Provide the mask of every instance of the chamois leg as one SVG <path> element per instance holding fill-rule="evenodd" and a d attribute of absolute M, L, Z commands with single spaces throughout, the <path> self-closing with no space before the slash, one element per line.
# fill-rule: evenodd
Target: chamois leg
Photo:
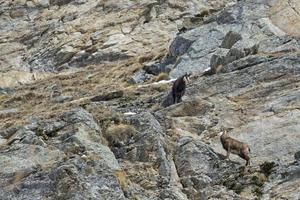
<path fill-rule="evenodd" d="M 250 163 L 250 158 L 248 154 L 249 154 L 249 150 L 248 149 L 244 149 L 244 151 L 243 149 L 240 155 L 240 157 L 244 159 L 245 161 L 246 159 L 246 163 L 245 166 L 248 166 Z"/>
<path fill-rule="evenodd" d="M 250 159 L 248 155 L 246 156 L 245 157 L 246 163 L 244 168 L 244 172 L 245 174 L 249 172 Z"/>
<path fill-rule="evenodd" d="M 181 99 L 180 94 L 177 94 L 176 97 L 176 103 L 180 103 L 181 101 Z"/>
<path fill-rule="evenodd" d="M 229 155 L 230 157 L 230 145 L 229 145 L 227 150 L 226 159 L 224 160 L 230 160 Z"/>
<path fill-rule="evenodd" d="M 177 103 L 176 102 L 176 97 L 177 99 L 176 94 L 173 93 L 172 96 L 173 100 L 173 104 Z"/>
<path fill-rule="evenodd" d="M 247 160 L 245 166 L 249 166 L 250 164 L 250 160 Z"/>
<path fill-rule="evenodd" d="M 180 94 L 180 103 L 182 100 L 182 98 L 185 92 L 183 90 Z"/>
<path fill-rule="evenodd" d="M 247 154 L 245 157 L 246 162 L 245 166 L 249 166 L 250 164 L 250 158 Z"/>
<path fill-rule="evenodd" d="M 182 101 L 180 96 L 178 96 L 177 104 L 178 103 L 180 103 Z"/>

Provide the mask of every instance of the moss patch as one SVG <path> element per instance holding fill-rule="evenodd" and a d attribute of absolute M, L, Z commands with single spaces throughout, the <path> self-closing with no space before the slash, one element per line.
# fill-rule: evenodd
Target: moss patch
<path fill-rule="evenodd" d="M 268 176 L 273 172 L 274 172 L 275 169 L 274 169 L 276 166 L 275 162 L 264 162 L 264 163 L 260 165 L 260 169 L 262 172 L 263 173 L 267 176 Z"/>
<path fill-rule="evenodd" d="M 118 146 L 126 144 L 129 140 L 129 139 L 135 135 L 137 131 L 136 130 L 134 126 L 125 124 L 120 124 L 116 125 L 110 125 L 104 133 L 104 136 L 111 146 Z"/>
<path fill-rule="evenodd" d="M 113 174 L 118 180 L 120 185 L 123 191 L 124 190 L 128 187 L 128 185 L 129 183 L 126 177 L 126 175 L 124 171 L 122 170 L 117 170 L 119 171 L 115 171 Z"/>
<path fill-rule="evenodd" d="M 160 75 L 159 73 L 155 79 L 156 82 L 163 80 L 169 80 L 169 75 L 167 73 L 163 72 L 160 73 Z"/>

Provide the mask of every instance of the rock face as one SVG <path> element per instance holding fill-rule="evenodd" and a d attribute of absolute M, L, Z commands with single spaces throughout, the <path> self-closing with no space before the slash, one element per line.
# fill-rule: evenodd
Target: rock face
<path fill-rule="evenodd" d="M 101 144 L 101 130 L 95 122 L 90 114 L 82 109 L 66 112 L 58 119 L 54 121 L 42 122 L 37 119 L 32 119 L 30 123 L 22 127 L 16 127 L 0 133 L 6 140 L 6 146 L 2 146 L 1 151 L 1 166 L 2 168 L 1 189 L 0 193 L 1 199 L 43 199 L 46 197 L 52 199 L 79 199 L 94 198 L 115 199 L 125 199 L 123 192 L 114 173 L 121 171 L 121 169 L 113 154 L 108 147 Z"/>
<path fill-rule="evenodd" d="M 299 52 L 300 46 L 298 22 L 300 5 L 296 0 L 274 0 L 214 1 L 196 0 L 140 1 L 52 0 L 20 1 L 0 2 L 0 63 L 1 67 L 0 100 L 0 199 L 26 200 L 37 199 L 141 199 L 146 200 L 173 199 L 177 200 L 200 199 L 300 199 L 300 158 L 299 153 L 300 131 L 300 59 Z M 245 161 L 233 154 L 229 155 L 231 160 L 225 160 L 226 151 L 222 147 L 218 134 L 223 127 L 233 128 L 228 135 L 248 144 L 251 150 L 249 168 L 244 167 Z M 194 72 L 181 103 L 171 105 L 169 98 L 173 79 L 187 72 Z M 170 81 L 153 82 L 161 72 L 169 73 Z"/>
<path fill-rule="evenodd" d="M 5 71 L 13 69 L 24 71 L 44 71 L 51 72 L 71 68 L 84 67 L 89 65 L 107 62 L 121 61 L 134 57 L 147 57 L 150 59 L 161 56 L 165 53 L 168 46 L 168 42 L 172 39 L 179 28 L 184 26 L 184 16 L 194 16 L 202 12 L 212 8 L 219 9 L 232 0 L 212 1 L 208 2 L 202 1 L 148 1 L 114 0 L 110 1 L 84 0 L 79 0 L 75 1 L 69 0 L 63 1 L 53 0 L 39 0 L 37 1 L 6 1 L 1 3 L 0 14 L 1 12 L 0 23 L 2 28 L 0 41 L 1 71 Z"/>
<path fill-rule="evenodd" d="M 298 3 L 286 1 L 278 1 L 274 6 L 271 2 L 259 4 L 249 1 L 240 2 L 222 11 L 210 21 L 212 22 L 187 32 L 178 36 L 170 47 L 169 54 L 176 57 L 180 56 L 180 60 L 175 63 L 174 68 L 170 73 L 171 77 L 178 77 L 187 71 L 200 73 L 210 67 L 214 67 L 215 64 L 221 65 L 225 65 L 245 56 L 262 52 L 266 53 L 282 51 L 286 43 L 276 43 L 270 42 L 270 38 L 274 38 L 275 40 L 282 39 L 288 34 L 295 35 L 300 35 L 296 31 L 292 31 L 298 26 L 288 20 L 292 19 L 286 16 L 282 21 L 282 15 L 294 15 L 296 19 L 299 16 L 296 10 L 300 7 Z M 291 46 L 284 51 L 294 51 L 294 48 Z M 272 50 L 265 45 L 275 45 Z M 281 13 L 276 11 L 280 10 L 286 6 Z M 271 10 L 271 14 L 270 18 L 267 13 Z M 290 30 L 289 25 L 294 26 Z M 289 13 L 289 9 L 294 11 Z M 294 47 L 298 49 L 298 44 Z M 285 28 L 289 30 L 285 32 Z M 177 54 L 173 52 L 178 52 Z"/>

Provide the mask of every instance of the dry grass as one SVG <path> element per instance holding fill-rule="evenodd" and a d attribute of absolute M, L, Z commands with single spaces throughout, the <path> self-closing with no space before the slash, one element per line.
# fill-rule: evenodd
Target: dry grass
<path fill-rule="evenodd" d="M 288 49 L 284 50 L 271 52 L 265 52 L 261 51 L 257 53 L 260 55 L 267 56 L 275 57 L 279 57 L 287 54 L 296 54 L 296 55 L 300 53 L 300 51 L 295 49 Z"/>
<path fill-rule="evenodd" d="M 113 124 L 118 124 L 123 123 L 124 119 L 123 120 L 123 116 L 121 113 L 117 112 L 114 111 L 105 106 L 101 105 L 93 106 L 95 105 L 87 105 L 85 109 L 90 113 L 91 113 L 98 124 L 101 124 L 101 127 L 104 131 Z"/>
<path fill-rule="evenodd" d="M 124 171 L 122 170 L 117 170 L 119 171 L 115 171 L 113 174 L 118 180 L 120 185 L 123 190 L 125 190 L 128 186 L 129 183 L 126 177 L 126 175 Z"/>
<path fill-rule="evenodd" d="M 169 75 L 167 73 L 163 72 L 160 73 L 160 75 L 159 73 L 155 79 L 156 82 L 163 80 L 169 80 Z"/>
<path fill-rule="evenodd" d="M 113 146 L 116 145 L 125 144 L 129 141 L 131 137 L 133 137 L 136 133 L 137 132 L 134 126 L 125 124 L 119 124 L 117 125 L 112 125 L 109 127 L 107 129 L 104 133 L 104 136 L 108 143 Z"/>
<path fill-rule="evenodd" d="M 154 55 L 150 54 L 148 55 L 142 56 L 138 58 L 138 63 L 143 64 L 143 63 L 151 61 L 153 59 Z"/>
<path fill-rule="evenodd" d="M 18 86 L 14 88 L 15 93 L 8 95 L 0 95 L 0 110 L 15 108 L 19 109 L 19 112 L 11 115 L 0 118 L 0 129 L 4 129 L 16 125 L 27 124 L 29 116 L 37 116 L 42 120 L 56 117 L 65 112 L 78 107 L 82 107 L 88 110 L 94 117 L 104 131 L 112 124 L 118 124 L 123 123 L 123 117 L 121 113 L 114 112 L 107 107 L 100 104 L 95 105 L 90 103 L 90 97 L 115 90 L 125 90 L 125 96 L 118 101 L 125 104 L 129 102 L 138 100 L 141 101 L 146 100 L 161 91 L 166 90 L 165 86 L 149 87 L 140 89 L 137 85 L 132 85 L 128 83 L 129 77 L 131 77 L 135 70 L 140 69 L 141 65 L 138 59 L 136 58 L 113 63 L 108 63 L 96 65 L 91 65 L 73 72 L 67 71 L 49 76 L 44 79 L 40 79 L 33 82 Z M 54 101 L 55 97 L 52 94 L 55 89 L 63 96 L 71 96 L 73 100 L 60 103 Z"/>
<path fill-rule="evenodd" d="M 20 113 L 12 116 L 8 116 L 0 119 L 0 123 L 2 127 L 6 124 L 24 124 L 29 116 L 35 115 L 41 118 L 47 118 L 55 116 L 60 113 L 65 112 L 73 108 L 80 106 L 84 106 L 89 103 L 89 97 L 99 94 L 99 91 L 104 92 L 110 91 L 115 88 L 122 89 L 128 86 L 127 79 L 139 65 L 134 59 L 132 60 L 129 59 L 123 62 L 100 64 L 102 65 L 95 65 L 83 68 L 75 72 L 63 72 L 38 80 L 34 82 L 18 86 L 14 88 L 16 92 L 11 95 L 0 95 L 0 110 L 2 109 L 19 108 Z M 56 103 L 51 96 L 53 91 L 52 87 L 57 87 L 61 94 L 61 95 L 73 96 L 73 102 Z"/>
<path fill-rule="evenodd" d="M 161 84 L 159 85 L 155 85 L 151 86 L 153 89 L 159 92 L 162 92 L 167 90 L 171 87 L 169 85 L 165 84 Z"/>
<path fill-rule="evenodd" d="M 9 96 L 4 94 L 0 94 L 0 103 L 8 98 Z"/>

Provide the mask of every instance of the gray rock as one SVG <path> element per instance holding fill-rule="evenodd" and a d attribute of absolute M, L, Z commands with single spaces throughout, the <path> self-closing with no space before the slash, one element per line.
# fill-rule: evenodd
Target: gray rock
<path fill-rule="evenodd" d="M 1 148 L 1 185 L 5 186 L 0 188 L 0 199 L 42 199 L 46 198 L 55 199 L 95 199 L 99 198 L 108 199 L 126 199 L 118 181 L 118 176 L 114 173 L 122 170 L 113 154 L 108 147 L 101 144 L 100 129 L 89 113 L 82 109 L 77 109 L 64 114 L 61 117 L 62 121 L 45 122 L 40 120 L 32 120 L 32 123 L 36 123 L 39 130 L 43 129 L 43 132 L 49 134 L 53 132 L 58 134 L 52 135 L 51 144 L 51 148 L 48 147 L 49 140 L 43 140 L 34 132 L 26 129 L 26 127 L 34 128 L 34 126 L 28 126 L 18 129 L 14 135 L 10 137 L 6 144 L 5 149 Z"/>
<path fill-rule="evenodd" d="M 71 2 L 73 0 L 50 0 L 50 5 L 53 6 L 51 5 L 56 5 L 60 6 L 65 5 Z"/>
<path fill-rule="evenodd" d="M 170 73 L 170 77 L 177 77 L 187 72 L 193 72 L 199 74 L 205 71 L 209 67 L 211 60 L 216 60 L 216 58 L 212 58 L 213 55 L 218 54 L 218 47 L 230 49 L 229 53 L 226 56 L 226 64 L 252 54 L 256 54 L 259 50 L 259 44 L 275 34 L 270 28 L 270 24 L 263 20 L 259 21 L 259 24 L 254 25 L 253 21 L 255 20 L 251 15 L 258 17 L 255 19 L 266 18 L 265 14 L 269 7 L 264 4 L 253 4 L 249 2 L 247 3 L 238 3 L 224 10 L 217 16 L 216 21 L 202 26 L 178 35 L 177 38 L 186 38 L 193 43 L 186 49 L 177 58 L 173 68 Z M 174 51 L 170 48 L 169 53 L 170 54 Z M 226 55 L 222 54 L 221 57 Z M 181 46 L 178 43 L 177 46 Z"/>
<path fill-rule="evenodd" d="M 221 48 L 217 48 L 219 49 L 216 49 L 215 53 L 211 56 L 210 63 L 210 69 L 213 69 L 219 66 L 220 65 L 224 66 L 231 61 L 227 56 L 229 52 L 229 50 L 227 49 Z"/>
<path fill-rule="evenodd" d="M 263 192 L 262 199 L 277 198 L 297 199 L 299 197 L 300 191 L 299 187 L 297 187 L 297 184 L 299 184 L 300 170 L 300 169 L 299 165 L 292 165 L 288 166 L 287 165 L 283 165 L 276 167 L 276 171 L 270 175 L 270 179 L 265 185 L 263 189 Z"/>
<path fill-rule="evenodd" d="M 73 97 L 71 96 L 60 96 L 56 97 L 53 101 L 57 103 L 62 103 L 73 100 Z"/>
<path fill-rule="evenodd" d="M 163 107 L 167 107 L 173 104 L 174 104 L 174 102 L 173 97 L 171 92 L 169 92 L 165 98 L 163 100 L 161 104 Z"/>
<path fill-rule="evenodd" d="M 272 62 L 271 61 L 275 59 L 265 56 L 257 55 L 255 56 L 251 55 L 250 55 L 248 56 L 232 62 L 224 66 L 221 71 L 222 72 L 226 73 L 244 69 L 245 68 L 257 65 L 264 63 Z"/>
<path fill-rule="evenodd" d="M 35 1 L 35 4 L 39 6 L 46 7 L 48 7 L 50 5 L 49 0 L 37 0 L 39 1 Z"/>
<path fill-rule="evenodd" d="M 91 76 L 86 77 L 86 69 L 89 74 L 103 65 L 105 71 L 107 62 L 113 62 L 111 66 L 130 71 L 144 61 L 164 57 L 160 62 L 149 63 L 134 75 L 133 83 L 141 83 L 149 80 L 161 71 L 169 72 L 174 79 L 186 72 L 195 72 L 187 88 L 182 103 L 164 108 L 157 106 L 168 94 L 151 87 L 148 94 L 141 93 L 145 88 L 138 87 L 133 98 L 116 98 L 112 101 L 80 105 L 94 112 L 99 109 L 103 114 L 96 114 L 97 120 L 85 109 L 77 108 L 51 118 L 54 114 L 49 108 L 43 117 L 30 116 L 27 106 L 20 107 L 20 113 L 11 113 L 1 120 L 3 126 L 0 132 L 0 199 L 176 199 L 299 199 L 299 193 L 299 107 L 299 76 L 300 72 L 299 39 L 288 35 L 298 35 L 298 4 L 296 0 L 247 1 L 214 0 L 201 2 L 176 0 L 135 3 L 127 0 L 113 0 L 107 1 L 83 0 L 51 1 L 47 0 L 3 2 L 0 7 L 0 65 L 6 79 L 7 70 L 51 71 L 95 65 L 81 70 L 76 76 L 82 73 L 85 86 L 93 86 L 95 79 Z M 217 134 L 222 126 L 233 127 L 230 136 L 249 144 L 251 151 L 251 162 L 248 173 L 244 174 L 243 167 L 244 161 L 233 154 L 230 161 L 223 160 L 225 153 Z M 33 84 L 19 86 L 12 92 L 0 89 L 5 98 L 16 92 L 18 100 L 1 102 L 1 110 L 22 106 L 24 91 L 35 90 L 40 93 L 44 89 L 54 99 L 60 97 L 59 102 L 68 101 L 61 96 L 68 81 L 48 86 L 46 81 L 37 81 Z M 112 124 L 122 123 L 136 127 L 137 133 L 120 147 L 109 149 L 101 134 Z M 176 35 L 165 57 L 165 46 L 180 27 L 189 28 Z M 219 65 L 223 66 L 220 72 L 202 76 L 207 67 L 214 69 Z M 84 99 L 85 95 L 94 93 L 82 87 L 77 95 Z M 124 116 L 116 111 L 137 113 Z M 163 105 L 169 106 L 169 95 Z M 63 109 L 76 106 L 73 102 Z M 56 80 L 56 76 L 49 78 L 50 82 Z M 12 125 L 20 122 L 25 125 Z M 38 106 L 33 107 L 36 114 Z M 3 85 L 10 83 L 4 80 Z"/>
<path fill-rule="evenodd" d="M 215 154 L 213 150 L 203 143 L 199 141 L 198 142 L 194 142 L 192 138 L 186 137 L 182 137 L 178 142 L 176 149 L 177 153 L 176 152 L 175 163 L 180 177 L 190 176 L 203 174 L 209 176 L 213 177 L 216 172 L 211 169 L 212 168 L 210 167 L 214 165 L 214 160 L 215 162 L 220 160 L 219 155 Z M 207 184 L 212 181 L 209 178 Z"/>
<path fill-rule="evenodd" d="M 14 89 L 10 88 L 6 88 L 0 87 L 0 94 L 10 94 L 14 93 Z"/>
<path fill-rule="evenodd" d="M 97 51 L 91 55 L 87 61 L 87 64 L 93 64 L 100 63 L 106 61 L 110 62 L 117 61 L 125 60 L 131 57 L 131 56 L 125 53 L 121 52 L 111 52 L 101 51 Z"/>
<path fill-rule="evenodd" d="M 190 37 L 190 34 L 195 34 L 194 38 L 199 38 L 194 41 L 192 45 L 188 48 L 187 53 L 182 56 L 175 65 L 173 70 L 169 73 L 171 78 L 176 78 L 182 75 L 186 72 L 196 72 L 198 73 L 203 71 L 208 68 L 212 54 L 216 48 L 220 46 L 224 36 L 225 36 L 223 32 L 217 29 L 210 31 L 212 24 L 208 24 L 210 25 L 205 25 L 200 28 L 191 31 L 182 35 Z"/>
<path fill-rule="evenodd" d="M 44 147 L 46 147 L 46 144 L 44 140 L 37 135 L 36 136 L 35 132 L 24 129 L 19 129 L 18 131 L 7 140 L 7 144 L 10 145 L 16 143 L 28 144 L 37 145 Z"/>
<path fill-rule="evenodd" d="M 92 54 L 89 52 L 83 51 L 79 51 L 81 52 L 78 52 L 74 55 L 69 63 L 70 66 L 75 67 L 83 67 L 89 64 L 92 60 Z"/>
<path fill-rule="evenodd" d="M 295 160 L 300 161 L 300 151 L 299 151 L 295 153 L 294 156 Z"/>
<path fill-rule="evenodd" d="M 192 139 L 191 137 L 181 137 L 178 142 L 176 148 L 175 158 L 175 162 L 178 174 L 184 187 L 188 195 L 191 199 L 194 195 L 199 196 L 203 198 L 207 197 L 208 187 L 218 180 L 222 179 L 226 175 L 224 174 L 236 173 L 236 168 L 235 170 L 234 164 L 223 161 L 221 157 L 217 154 L 209 146 L 205 144 L 201 141 Z"/>
<path fill-rule="evenodd" d="M 118 98 L 122 97 L 124 94 L 125 93 L 121 90 L 117 90 L 119 91 L 113 91 L 109 93 L 100 95 L 98 96 L 96 96 L 92 98 L 91 97 L 91 101 L 107 101 Z"/>
<path fill-rule="evenodd" d="M 76 5 L 78 5 L 86 3 L 88 0 L 75 0 L 74 3 Z"/>
<path fill-rule="evenodd" d="M 206 101 L 201 99 L 188 99 L 190 100 L 185 100 L 182 102 L 181 103 L 170 106 L 159 111 L 159 113 L 163 113 L 165 115 L 173 117 L 193 116 L 203 116 L 207 113 L 211 111 L 214 107 L 214 105 L 209 102 Z"/>
<path fill-rule="evenodd" d="M 175 57 L 175 58 L 182 55 L 186 53 L 189 48 L 194 41 L 193 38 L 191 38 L 183 36 L 179 36 L 175 38 L 175 39 L 170 46 L 170 51 L 169 49 L 170 56 Z"/>
<path fill-rule="evenodd" d="M 20 112 L 18 108 L 14 108 L 10 109 L 0 110 L 0 116 L 7 116 L 15 114 Z"/>
<path fill-rule="evenodd" d="M 260 42 L 259 46 L 259 50 L 260 52 L 269 53 L 274 53 L 293 52 L 300 48 L 299 43 L 299 41 L 290 38 L 286 36 L 281 37 L 273 36 L 272 37 L 268 37 L 267 39 Z"/>
<path fill-rule="evenodd" d="M 52 122 L 47 122 L 47 123 L 43 125 L 43 131 L 47 136 L 52 137 L 56 136 L 58 131 L 65 127 L 66 125 L 66 123 L 62 121 L 54 121 Z M 40 126 L 38 127 L 41 127 L 41 123 Z"/>
<path fill-rule="evenodd" d="M 138 134 L 134 136 L 134 142 L 130 149 L 132 149 L 131 152 L 128 152 L 128 159 L 138 161 L 145 162 L 154 161 L 159 163 L 159 167 L 158 172 L 160 176 L 164 177 L 169 183 L 170 175 L 170 165 L 167 154 L 165 148 L 166 145 L 164 139 L 165 134 L 161 126 L 158 122 L 153 115 L 147 112 L 144 112 L 139 114 L 131 116 L 128 116 L 126 120 L 131 124 L 135 126 L 138 131 Z M 150 152 L 154 152 L 154 157 L 150 157 Z"/>
<path fill-rule="evenodd" d="M 226 11 L 223 11 L 219 14 L 221 15 L 218 15 L 216 20 L 218 24 L 232 24 L 236 22 L 236 21 L 233 15 L 231 15 L 233 14 L 229 12 L 225 10 Z"/>
<path fill-rule="evenodd" d="M 235 60 L 246 56 L 249 55 L 256 54 L 258 50 L 259 46 L 257 41 L 249 39 L 245 40 L 240 40 L 232 46 L 232 47 L 229 53 L 231 57 L 232 56 L 235 56 Z"/>
<path fill-rule="evenodd" d="M 71 60 L 71 59 L 74 55 L 76 52 L 76 51 L 73 47 L 69 46 L 65 46 L 57 52 L 56 57 L 58 65 L 60 65 L 67 62 Z"/>
<path fill-rule="evenodd" d="M 150 79 L 152 76 L 146 73 L 146 71 L 142 70 L 137 71 L 134 75 L 133 75 L 129 81 L 131 83 L 135 84 L 142 83 Z"/>
<path fill-rule="evenodd" d="M 157 75 L 161 72 L 162 72 L 162 67 L 161 67 L 159 62 L 148 62 L 150 63 L 146 63 L 143 67 L 143 71 L 144 69 L 148 74 Z"/>
<path fill-rule="evenodd" d="M 161 126 L 159 123 L 151 113 L 147 112 L 144 112 L 136 115 L 130 116 L 129 115 L 127 120 L 136 127 L 138 131 L 145 135 L 145 136 L 149 134 L 151 135 L 155 134 L 156 135 L 162 135 L 164 134 Z"/>
<path fill-rule="evenodd" d="M 231 31 L 229 31 L 225 36 L 223 41 L 222 42 L 221 46 L 219 47 L 224 48 L 230 49 L 237 41 L 238 41 L 242 39 L 242 36 L 238 33 Z"/>

